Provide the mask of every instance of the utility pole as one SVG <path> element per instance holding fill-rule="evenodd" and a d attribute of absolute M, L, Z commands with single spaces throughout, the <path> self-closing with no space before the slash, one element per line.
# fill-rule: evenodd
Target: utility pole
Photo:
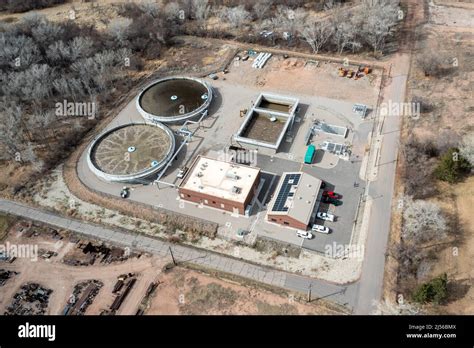
<path fill-rule="evenodd" d="M 171 246 L 169 246 L 169 249 L 172 259 L 174 265 L 177 266 L 177 263 L 175 259 L 172 251 Z"/>

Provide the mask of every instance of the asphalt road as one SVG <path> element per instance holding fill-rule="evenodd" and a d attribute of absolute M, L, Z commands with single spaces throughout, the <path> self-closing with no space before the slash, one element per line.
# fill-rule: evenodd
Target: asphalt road
<path fill-rule="evenodd" d="M 177 262 L 185 262 L 213 269 L 292 291 L 307 293 L 311 290 L 311 298 L 315 300 L 321 298 L 340 304 L 352 309 L 355 302 L 356 289 L 354 285 L 341 286 L 318 280 L 292 274 L 253 264 L 237 259 L 187 246 L 171 244 L 163 241 L 142 235 L 133 234 L 123 230 L 106 228 L 102 226 L 84 222 L 74 219 L 8 200 L 0 199 L 0 211 L 33 220 L 42 222 L 63 229 L 70 230 L 90 238 L 95 238 L 126 247 L 141 250 L 161 256 L 170 256 L 171 262 L 170 248 L 172 249 L 173 255 Z"/>
<path fill-rule="evenodd" d="M 399 138 L 402 119 L 400 116 L 393 116 L 387 115 L 378 125 L 377 134 L 383 136 L 381 148 L 377 165 L 378 172 L 376 180 L 369 183 L 367 189 L 369 199 L 373 199 L 372 209 L 369 222 L 369 228 L 361 277 L 358 283 L 358 291 L 356 304 L 354 308 L 354 314 L 369 314 L 373 312 L 382 296 L 385 260 L 391 219 L 391 205 L 394 191 L 395 175 L 399 145 Z M 403 2 L 408 6 L 408 14 L 404 29 L 406 31 L 398 54 L 391 60 L 392 64 L 390 75 L 391 81 L 384 89 L 382 103 L 404 103 L 410 65 L 413 40 L 413 30 L 423 18 L 423 3 L 415 0 L 407 0 Z"/>

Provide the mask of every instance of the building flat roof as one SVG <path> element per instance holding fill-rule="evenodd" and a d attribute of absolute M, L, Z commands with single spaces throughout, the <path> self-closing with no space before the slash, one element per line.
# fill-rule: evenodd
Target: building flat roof
<path fill-rule="evenodd" d="M 241 203 L 245 202 L 252 189 L 254 184 L 258 177 L 260 170 L 259 168 L 222 161 L 203 156 L 198 156 L 195 160 L 191 168 L 180 186 L 180 188 L 208 195 Z"/>
<path fill-rule="evenodd" d="M 266 215 L 286 215 L 305 224 L 309 224 L 314 207 L 318 197 L 322 181 L 306 173 L 300 172 L 284 172 L 279 182 L 274 195 L 269 204 L 269 209 Z"/>

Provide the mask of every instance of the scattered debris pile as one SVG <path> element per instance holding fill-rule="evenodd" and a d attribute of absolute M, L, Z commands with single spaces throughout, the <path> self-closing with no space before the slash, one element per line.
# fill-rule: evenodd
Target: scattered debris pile
<path fill-rule="evenodd" d="M 128 258 L 135 257 L 139 258 L 141 254 L 130 252 L 129 249 L 125 249 L 113 246 L 110 247 L 106 244 L 102 242 L 92 242 L 89 241 L 85 242 L 78 242 L 76 250 L 73 250 L 64 257 L 63 262 L 68 265 L 75 266 L 84 266 L 93 265 L 98 259 L 100 263 L 108 264 L 113 262 L 117 262 L 127 260 Z"/>
<path fill-rule="evenodd" d="M 45 259 L 49 259 L 58 255 L 58 253 L 54 251 L 42 249 L 39 249 L 38 251 L 42 258 Z"/>
<path fill-rule="evenodd" d="M 13 301 L 11 305 L 7 307 L 7 309 L 4 314 L 7 315 L 45 315 L 48 307 L 49 298 L 53 290 L 45 288 L 36 283 L 27 283 L 20 288 L 20 289 L 13 297 Z"/>
<path fill-rule="evenodd" d="M 47 236 L 49 235 L 52 239 L 57 240 L 61 240 L 64 238 L 63 234 L 64 232 L 59 231 L 54 228 L 45 226 L 37 222 L 27 223 L 18 224 L 17 231 L 23 233 L 26 238 L 38 237 L 41 233 L 42 236 Z"/>
<path fill-rule="evenodd" d="M 4 269 L 0 269 L 0 287 L 4 285 L 8 280 L 9 279 L 15 275 L 19 274 L 18 272 L 6 270 Z"/>
<path fill-rule="evenodd" d="M 115 299 L 111 306 L 109 310 L 102 311 L 101 315 L 114 315 L 118 310 L 128 295 L 135 284 L 137 280 L 135 273 L 124 274 L 119 276 L 115 285 L 112 292 L 116 295 Z"/>
<path fill-rule="evenodd" d="M 73 291 L 67 304 L 63 311 L 62 315 L 84 315 L 89 305 L 93 302 L 99 291 L 103 287 L 103 283 L 98 280 L 88 280 L 79 283 L 75 286 Z"/>
<path fill-rule="evenodd" d="M 145 295 L 140 303 L 140 304 L 136 313 L 136 315 L 143 315 L 145 311 L 149 306 L 150 299 L 154 294 L 157 288 L 160 283 L 159 281 L 155 282 L 151 282 L 145 294 Z"/>

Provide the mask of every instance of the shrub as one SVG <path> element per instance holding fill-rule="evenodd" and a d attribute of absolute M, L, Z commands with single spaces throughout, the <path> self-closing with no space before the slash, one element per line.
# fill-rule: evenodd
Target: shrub
<path fill-rule="evenodd" d="M 430 184 L 433 179 L 433 173 L 439 153 L 438 146 L 430 139 L 420 140 L 412 136 L 406 140 L 401 149 L 401 154 L 403 158 L 404 168 L 403 175 L 406 185 L 406 192 L 416 198 L 426 198 L 436 194 L 436 187 Z"/>
<path fill-rule="evenodd" d="M 419 57 L 418 63 L 422 70 L 425 76 L 442 77 L 450 71 L 449 67 L 445 63 L 445 58 L 438 55 L 440 54 L 430 52 L 422 55 L 420 59 Z"/>
<path fill-rule="evenodd" d="M 405 240 L 415 243 L 423 243 L 429 241 L 435 241 L 444 238 L 446 231 L 446 221 L 439 206 L 432 202 L 421 200 L 414 200 L 409 195 L 403 199 L 403 218 L 404 218 L 402 231 L 402 235 Z"/>
<path fill-rule="evenodd" d="M 435 174 L 438 179 L 444 181 L 451 183 L 455 183 L 459 181 L 464 175 L 470 171 L 471 165 L 468 160 L 463 157 L 460 153 L 458 149 L 453 147 L 446 152 L 442 155 L 439 163 L 435 170 Z"/>
<path fill-rule="evenodd" d="M 448 293 L 447 290 L 447 274 L 445 273 L 438 277 L 430 281 L 419 286 L 413 293 L 412 297 L 415 302 L 422 303 L 430 303 L 439 304 L 443 302 L 446 298 Z"/>
<path fill-rule="evenodd" d="M 0 3 L 0 10 L 6 10 L 13 13 L 24 12 L 36 9 L 39 9 L 54 6 L 58 4 L 66 3 L 66 0 L 2 0 Z"/>

